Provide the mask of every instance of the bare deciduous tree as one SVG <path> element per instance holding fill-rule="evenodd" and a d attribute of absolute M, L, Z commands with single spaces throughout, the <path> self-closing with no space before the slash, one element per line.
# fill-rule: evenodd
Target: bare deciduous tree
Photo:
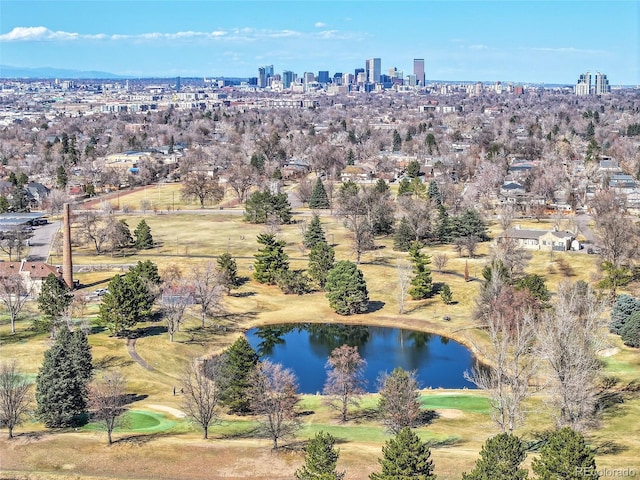
<path fill-rule="evenodd" d="M 189 200 L 194 199 L 198 201 L 202 210 L 207 200 L 217 204 L 224 196 L 224 188 L 220 185 L 217 177 L 212 176 L 205 172 L 192 172 L 184 179 L 181 194 L 184 199 Z"/>
<path fill-rule="evenodd" d="M 439 273 L 442 273 L 446 267 L 448 263 L 449 258 L 447 254 L 445 253 L 435 253 L 432 258 L 433 263 Z"/>
<path fill-rule="evenodd" d="M 524 310 L 515 321 L 507 321 L 500 311 L 491 312 L 487 317 L 487 331 L 490 343 L 488 348 L 483 349 L 488 361 L 488 366 L 476 366 L 470 373 L 465 371 L 465 378 L 487 392 L 492 409 L 492 417 L 502 432 L 511 432 L 524 422 L 524 403 L 532 394 L 531 382 L 538 369 L 538 361 L 532 350 L 535 339 L 535 331 L 534 316 L 531 310 Z"/>
<path fill-rule="evenodd" d="M 88 399 L 88 405 L 92 412 L 92 416 L 103 426 L 107 433 L 108 443 L 112 444 L 112 434 L 114 430 L 119 424 L 126 409 L 127 400 L 125 395 L 126 391 L 126 379 L 122 373 L 118 370 L 112 370 L 104 373 L 101 378 L 97 379 L 89 386 Z"/>
<path fill-rule="evenodd" d="M 10 316 L 11 329 L 11 333 L 15 335 L 15 324 L 16 320 L 29 298 L 33 290 L 33 285 L 30 281 L 28 284 L 18 271 L 0 278 L 0 301 L 6 308 Z"/>
<path fill-rule="evenodd" d="M 312 195 L 315 183 L 314 181 L 308 178 L 302 178 L 298 183 L 298 187 L 296 193 L 297 198 L 304 204 L 308 204 L 309 201 Z"/>
<path fill-rule="evenodd" d="M 202 265 L 198 265 L 192 272 L 190 276 L 189 283 L 193 291 L 193 297 L 195 301 L 200 307 L 200 315 L 203 329 L 204 327 L 206 318 L 210 316 L 215 311 L 221 309 L 220 304 L 222 295 L 224 288 L 220 281 L 220 272 L 214 262 L 210 261 Z"/>
<path fill-rule="evenodd" d="M 419 241 L 428 237 L 431 233 L 433 221 L 433 210 L 431 201 L 404 195 L 398 198 L 398 202 L 403 213 L 414 235 L 414 240 Z"/>
<path fill-rule="evenodd" d="M 228 183 L 235 193 L 237 198 L 240 203 L 245 203 L 246 201 L 248 192 L 255 183 L 254 174 L 253 170 L 249 165 L 241 164 L 235 164 L 230 169 L 228 180 Z"/>
<path fill-rule="evenodd" d="M 295 408 L 301 398 L 297 392 L 298 386 L 296 378 L 292 371 L 283 367 L 282 365 L 265 360 L 259 363 L 250 377 L 249 395 L 251 408 L 254 412 L 262 417 L 260 421 L 263 430 L 273 441 L 273 448 L 278 449 L 278 439 L 293 435 L 299 429 L 299 421 L 296 415 Z"/>
<path fill-rule="evenodd" d="M 179 330 L 181 324 L 182 324 L 185 312 L 189 305 L 193 304 L 193 293 L 191 287 L 185 283 L 180 283 L 164 291 L 162 295 L 162 315 L 166 325 L 169 334 L 170 342 L 173 342 L 175 333 Z"/>
<path fill-rule="evenodd" d="M 0 363 L 0 425 L 8 429 L 8 437 L 13 439 L 13 432 L 14 428 L 22 423 L 24 416 L 28 413 L 30 404 L 32 400 L 30 393 L 30 383 L 25 375 L 21 374 L 18 370 L 17 364 L 15 360 Z"/>
<path fill-rule="evenodd" d="M 597 383 L 602 365 L 596 353 L 605 346 L 606 330 L 602 316 L 604 305 L 589 285 L 583 282 L 561 284 L 552 311 L 545 312 L 538 328 L 538 354 L 549 366 L 551 373 L 549 386 L 552 403 L 556 409 L 557 421 L 560 426 L 569 426 L 574 429 L 581 429 L 592 419 L 597 391 Z"/>
<path fill-rule="evenodd" d="M 398 306 L 400 315 L 405 313 L 405 307 L 406 297 L 408 293 L 409 287 L 411 286 L 412 274 L 412 265 L 405 261 L 398 260 L 397 264 L 398 284 Z"/>
<path fill-rule="evenodd" d="M 532 253 L 519 246 L 518 242 L 514 238 L 506 237 L 501 237 L 491 251 L 491 259 L 493 260 L 500 261 L 507 269 L 511 277 L 521 274 L 524 270 L 532 256 Z"/>
<path fill-rule="evenodd" d="M 13 229 L 2 233 L 0 237 L 0 249 L 9 256 L 9 262 L 14 261 L 14 255 L 17 257 L 16 260 L 20 261 L 28 239 L 32 236 L 29 232 L 25 231 L 21 228 L 14 227 Z"/>
<path fill-rule="evenodd" d="M 219 386 L 221 371 L 219 357 L 206 362 L 202 362 L 196 359 L 192 359 L 182 374 L 181 383 L 184 394 L 183 407 L 191 418 L 203 429 L 203 438 L 207 439 L 210 425 L 218 419 L 218 404 L 220 391 Z"/>
<path fill-rule="evenodd" d="M 402 428 L 415 426 L 420 417 L 420 403 L 418 387 L 415 371 L 406 371 L 399 367 L 390 374 L 386 373 L 382 374 L 378 380 L 380 397 L 378 406 L 380 414 L 384 423 L 392 433 L 397 434 Z"/>
<path fill-rule="evenodd" d="M 343 186 L 348 184 L 343 184 L 338 200 L 338 213 L 344 220 L 345 226 L 351 231 L 353 238 L 353 249 L 356 255 L 356 263 L 360 263 L 362 252 L 373 249 L 374 241 L 372 227 L 367 218 L 368 212 L 364 197 L 356 186 L 353 192 Z"/>
<path fill-rule="evenodd" d="M 103 245 L 108 240 L 110 229 L 105 227 L 103 220 L 100 215 L 93 211 L 87 211 L 82 213 L 79 219 L 80 223 L 80 234 L 86 242 L 93 244 L 97 254 L 103 254 Z"/>
<path fill-rule="evenodd" d="M 360 357 L 357 347 L 353 347 L 346 345 L 342 345 L 332 351 L 326 363 L 327 377 L 324 387 L 324 394 L 330 396 L 330 405 L 340 411 L 342 421 L 347 422 L 348 405 L 358 405 L 360 396 L 364 393 L 364 387 L 365 383 L 364 372 L 366 361 Z"/>

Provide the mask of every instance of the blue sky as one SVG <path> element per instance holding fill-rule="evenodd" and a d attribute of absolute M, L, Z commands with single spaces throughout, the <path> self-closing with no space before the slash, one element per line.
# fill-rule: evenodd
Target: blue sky
<path fill-rule="evenodd" d="M 598 70 L 608 75 L 611 85 L 640 83 L 640 2 L 633 0 L 503 1 L 457 0 L 452 1 L 366 0 L 337 1 L 301 0 L 280 2 L 268 0 L 134 1 L 110 0 L 57 1 L 4 0 L 0 1 L 0 64 L 21 67 L 48 67 L 103 71 L 132 76 L 257 76 L 257 67 L 273 63 L 275 71 L 291 70 L 299 74 L 308 71 L 352 72 L 371 57 L 381 57 L 383 73 L 392 66 L 411 74 L 413 58 L 425 58 L 427 79 L 532 82 L 574 84 L 581 72 Z"/>

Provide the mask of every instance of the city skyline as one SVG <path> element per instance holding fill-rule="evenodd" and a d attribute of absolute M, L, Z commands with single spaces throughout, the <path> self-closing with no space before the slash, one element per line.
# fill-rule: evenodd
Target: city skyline
<path fill-rule="evenodd" d="M 414 71 L 413 59 L 424 59 L 425 79 L 452 81 L 502 81 L 573 84 L 581 71 L 606 71 L 611 85 L 636 85 L 640 83 L 639 63 L 638 2 L 626 1 L 473 1 L 331 1 L 199 1 L 131 2 L 98 0 L 86 2 L 72 1 L 49 2 L 4 0 L 0 9 L 0 63 L 13 67 L 32 68 L 52 67 L 79 70 L 98 70 L 126 76 L 256 77 L 260 66 L 273 65 L 276 73 L 291 71 L 300 76 L 307 72 L 353 72 L 355 68 L 365 68 L 367 59 L 380 58 L 382 73 L 394 67 L 408 74 Z"/>

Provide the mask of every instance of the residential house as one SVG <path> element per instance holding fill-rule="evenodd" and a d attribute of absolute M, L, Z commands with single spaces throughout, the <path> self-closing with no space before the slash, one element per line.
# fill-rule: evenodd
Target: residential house
<path fill-rule="evenodd" d="M 532 250 L 549 251 L 567 251 L 571 249 L 573 240 L 575 240 L 575 235 L 568 231 L 524 229 L 518 227 L 509 229 L 498 237 L 497 241 L 500 242 L 514 239 L 521 248 Z"/>
<path fill-rule="evenodd" d="M 39 295 L 43 282 L 49 274 L 54 274 L 58 279 L 62 281 L 62 270 L 58 267 L 41 262 L 31 262 L 23 260 L 20 262 L 8 262 L 0 261 L 0 278 L 7 278 L 16 275 L 22 277 L 27 291 L 31 291 L 31 296 L 35 296 Z"/>

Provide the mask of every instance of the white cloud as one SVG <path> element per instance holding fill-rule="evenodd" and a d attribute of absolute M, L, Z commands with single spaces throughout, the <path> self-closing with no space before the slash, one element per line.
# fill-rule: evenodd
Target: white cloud
<path fill-rule="evenodd" d="M 314 24 L 316 28 L 322 28 L 326 27 L 326 24 L 323 22 L 319 21 Z"/>
<path fill-rule="evenodd" d="M 482 50 L 488 50 L 489 48 L 488 46 L 480 44 L 473 44 L 475 45 L 470 45 L 468 48 L 471 50 L 479 51 Z"/>
<path fill-rule="evenodd" d="M 287 29 L 279 30 L 257 29 L 246 27 L 227 30 L 216 30 L 208 32 L 184 31 L 169 33 L 155 32 L 128 34 L 112 34 L 106 33 L 88 34 L 60 31 L 53 31 L 43 26 L 36 27 L 15 27 L 11 32 L 0 35 L 0 41 L 10 42 L 92 40 L 97 41 L 145 41 L 149 42 L 166 40 L 177 41 L 197 41 L 254 42 L 294 38 L 322 40 L 355 40 L 362 39 L 363 35 L 356 32 L 347 32 L 335 30 L 324 30 L 307 32 Z M 316 27 L 324 26 L 323 22 L 317 22 Z"/>

